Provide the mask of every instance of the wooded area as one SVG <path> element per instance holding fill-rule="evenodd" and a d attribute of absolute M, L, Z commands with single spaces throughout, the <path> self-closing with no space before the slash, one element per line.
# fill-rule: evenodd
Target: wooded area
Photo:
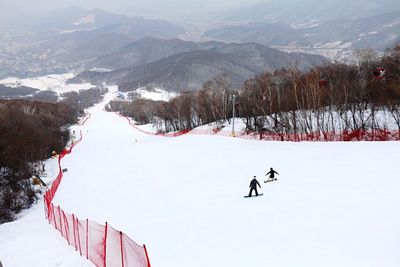
<path fill-rule="evenodd" d="M 234 104 L 237 116 L 245 120 L 248 131 L 275 133 L 279 134 L 294 133 L 337 132 L 361 130 L 384 129 L 388 127 L 387 122 L 384 118 L 390 117 L 400 131 L 400 43 L 380 58 L 370 49 L 357 50 L 354 56 L 358 64 L 350 65 L 335 63 L 324 66 L 316 67 L 305 73 L 299 71 L 295 69 L 283 69 L 270 73 L 266 72 L 246 81 L 239 91 L 230 90 L 229 81 L 226 77 L 221 76 L 207 82 L 198 91 L 185 91 L 179 96 L 167 102 L 138 99 L 131 102 L 110 102 L 109 110 L 120 111 L 125 115 L 133 117 L 139 124 L 154 123 L 160 132 L 189 129 L 212 122 L 221 123 L 231 119 Z"/>
<path fill-rule="evenodd" d="M 38 188 L 33 185 L 35 181 L 40 183 L 40 178 L 45 169 L 44 161 L 51 157 L 52 151 L 61 152 L 65 147 L 70 139 L 69 126 L 77 122 L 78 116 L 83 115 L 84 109 L 100 101 L 107 90 L 104 87 L 63 94 L 63 102 L 49 103 L 54 102 L 51 98 L 46 102 L 19 99 L 9 100 L 0 100 L 0 224 L 12 220 L 17 213 L 33 204 L 37 198 Z"/>
<path fill-rule="evenodd" d="M 36 193 L 33 188 L 31 178 L 34 177 L 40 177 L 44 167 L 43 161 L 49 158 L 53 150 L 58 151 L 62 151 L 69 139 L 69 132 L 67 126 L 77 121 L 73 109 L 65 104 L 57 104 L 19 100 L 0 100 L 0 167 L 0 223 L 11 220 L 15 214 L 21 210 L 30 206 L 36 199 Z"/>

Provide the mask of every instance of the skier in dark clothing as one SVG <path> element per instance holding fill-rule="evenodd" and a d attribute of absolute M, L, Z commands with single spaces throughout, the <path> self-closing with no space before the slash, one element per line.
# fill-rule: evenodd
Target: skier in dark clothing
<path fill-rule="evenodd" d="M 258 197 L 257 184 L 261 189 L 261 187 L 259 183 L 256 179 L 256 176 L 254 176 L 250 183 L 250 187 L 249 185 L 250 188 L 249 197 L 253 196 L 252 195 L 252 191 L 255 190 L 256 197 L 257 195 Z"/>
<path fill-rule="evenodd" d="M 272 169 L 274 168 L 271 167 L 269 172 L 265 175 L 266 177 L 269 173 L 269 177 L 268 180 L 275 180 L 278 178 L 275 178 L 275 174 L 278 174 L 279 176 L 279 173 Z"/>

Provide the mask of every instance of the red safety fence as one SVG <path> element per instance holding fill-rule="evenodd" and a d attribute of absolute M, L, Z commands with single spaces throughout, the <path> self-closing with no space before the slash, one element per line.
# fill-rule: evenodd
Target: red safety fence
<path fill-rule="evenodd" d="M 293 142 L 310 141 L 322 141 L 326 142 L 335 141 L 400 141 L 400 131 L 383 129 L 362 130 L 359 129 L 350 131 L 346 130 L 341 132 L 328 132 L 298 133 L 285 133 L 283 134 L 267 132 L 260 133 L 254 132 L 238 132 L 236 131 L 234 136 L 239 138 L 253 140 L 276 141 L 289 141 Z M 209 129 L 188 129 L 170 133 L 163 133 L 163 134 L 144 131 L 128 118 L 118 113 L 116 114 L 127 119 L 130 125 L 140 132 L 151 135 L 157 135 L 169 137 L 175 137 L 187 134 L 204 135 L 227 136 L 233 136 L 231 130 Z"/>
<path fill-rule="evenodd" d="M 139 127 L 128 117 L 124 116 L 119 113 L 115 112 L 115 113 L 121 117 L 126 119 L 131 126 L 140 132 L 149 135 L 155 135 L 167 137 L 175 137 L 183 135 L 188 133 L 192 131 L 189 129 L 181 130 L 177 132 L 169 133 L 155 133 L 147 131 L 144 130 Z"/>
<path fill-rule="evenodd" d="M 362 130 L 358 130 L 338 132 L 325 132 L 303 133 L 289 133 L 283 134 L 273 133 L 235 132 L 235 136 L 239 138 L 254 140 L 275 141 L 290 141 L 294 142 L 307 141 L 322 141 L 326 142 L 333 141 L 400 141 L 400 131 L 392 131 L 385 129 L 376 129 L 368 131 Z M 189 134 L 207 135 L 228 136 L 232 136 L 232 131 L 218 131 L 206 129 L 194 129 L 189 132 Z"/>
<path fill-rule="evenodd" d="M 44 198 L 46 220 L 56 228 L 67 241 L 69 245 L 74 247 L 81 255 L 85 257 L 97 266 L 102 267 L 112 267 L 116 266 L 127 267 L 151 267 L 149 259 L 145 245 L 141 246 L 139 245 L 122 232 L 114 229 L 108 223 L 101 225 L 88 219 L 84 220 L 79 220 L 77 216 L 66 212 L 58 206 L 56 207 L 52 202 L 63 177 L 61 165 L 61 161 L 64 156 L 71 153 L 74 146 L 82 140 L 82 132 L 79 140 L 71 145 L 69 149 L 60 153 L 58 157 L 58 164 L 59 172 L 50 189 L 46 191 Z"/>

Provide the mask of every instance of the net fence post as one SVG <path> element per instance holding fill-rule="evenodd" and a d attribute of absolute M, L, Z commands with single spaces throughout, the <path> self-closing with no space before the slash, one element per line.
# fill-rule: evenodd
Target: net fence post
<path fill-rule="evenodd" d="M 46 220 L 48 220 L 49 222 L 48 215 L 48 209 L 45 207 L 47 207 L 46 202 L 47 204 L 46 198 L 46 194 L 43 200 L 44 200 L 44 211 Z"/>
<path fill-rule="evenodd" d="M 62 226 L 61 211 L 60 206 L 58 206 L 59 219 L 60 225 L 60 229 L 59 229 L 61 233 L 62 237 L 63 235 Z"/>
<path fill-rule="evenodd" d="M 143 244 L 143 247 L 145 252 L 147 263 L 147 267 L 151 267 L 149 258 L 146 246 Z"/>
<path fill-rule="evenodd" d="M 107 236 L 108 228 L 108 224 L 106 221 L 105 226 L 104 242 L 104 253 L 103 257 L 104 267 L 106 267 L 106 263 L 107 249 Z"/>
<path fill-rule="evenodd" d="M 73 229 L 74 241 L 75 249 L 77 252 L 77 248 L 76 233 L 76 227 L 75 216 L 76 215 L 72 214 L 72 218 L 73 226 L 72 224 Z"/>
<path fill-rule="evenodd" d="M 75 218 L 77 227 L 77 233 L 79 248 L 80 256 L 82 256 L 81 240 L 80 238 L 79 227 L 79 221 L 77 217 Z"/>
<path fill-rule="evenodd" d="M 65 237 L 67 239 L 68 245 L 70 245 L 69 234 L 69 225 L 68 220 L 65 214 L 64 210 L 62 210 L 63 217 L 64 221 Z"/>
<path fill-rule="evenodd" d="M 86 253 L 87 259 L 89 258 L 88 249 L 88 241 L 89 237 L 88 226 L 88 219 L 86 219 Z"/>
<path fill-rule="evenodd" d="M 123 234 L 121 230 L 119 233 L 120 240 L 120 244 L 121 260 L 121 266 L 124 267 L 124 261 L 123 246 Z"/>
<path fill-rule="evenodd" d="M 55 216 L 54 207 L 53 203 L 51 203 L 51 212 L 52 220 L 54 223 L 55 228 L 57 229 L 57 221 Z"/>

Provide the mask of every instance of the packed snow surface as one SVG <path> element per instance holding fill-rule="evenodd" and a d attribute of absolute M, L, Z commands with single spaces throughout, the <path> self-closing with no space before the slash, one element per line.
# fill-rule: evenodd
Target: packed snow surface
<path fill-rule="evenodd" d="M 400 142 L 367 142 L 303 143 L 252 141 L 229 137 L 190 135 L 172 138 L 142 134 L 130 126 L 125 118 L 103 111 L 104 103 L 91 109 L 92 116 L 84 126 L 76 126 L 71 129 L 83 132 L 83 139 L 62 162 L 63 167 L 68 168 L 54 201 L 69 213 L 74 213 L 81 219 L 88 218 L 102 224 L 107 221 L 115 228 L 121 230 L 140 244 L 146 244 L 152 266 L 291 266 L 324 267 L 353 266 L 400 266 L 400 227 L 399 202 Z M 5 266 L 83 266 L 78 255 L 44 219 L 43 204 L 39 204 L 18 221 L 0 226 L 0 258 Z M 249 183 L 254 174 L 259 180 L 263 196 L 256 198 L 243 198 L 249 191 Z M 270 183 L 262 183 L 270 166 L 279 172 L 278 180 Z M 105 98 L 110 99 L 115 96 L 110 94 Z"/>
<path fill-rule="evenodd" d="M 25 267 L 29 266 L 36 267 L 73 267 L 95 266 L 78 254 L 74 248 L 69 246 L 59 232 L 54 229 L 45 219 L 44 212 L 43 198 L 42 197 L 37 205 L 21 214 L 19 219 L 13 222 L 0 225 L 0 260 L 4 267 Z M 49 183 L 56 177 L 58 170 L 57 159 L 51 159 L 46 162 L 47 177 L 42 177 L 45 183 Z"/>

